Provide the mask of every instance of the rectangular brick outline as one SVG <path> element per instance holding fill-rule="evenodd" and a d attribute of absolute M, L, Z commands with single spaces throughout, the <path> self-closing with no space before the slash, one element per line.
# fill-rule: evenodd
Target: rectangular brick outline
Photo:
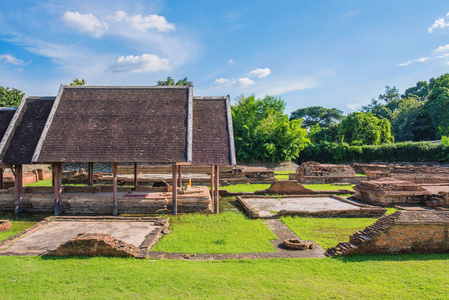
<path fill-rule="evenodd" d="M 25 230 L 0 242 L 0 249 L 31 233 L 36 231 L 53 221 L 64 222 L 76 221 L 81 222 L 92 222 L 105 221 L 126 222 L 130 221 L 153 222 L 159 227 L 150 232 L 139 247 L 140 253 L 135 258 L 145 258 L 153 245 L 157 243 L 162 237 L 164 235 L 164 231 L 169 227 L 169 218 L 151 217 L 125 217 L 103 216 L 52 216 L 44 219 L 44 220 Z M 0 256 L 23 255 L 45 255 L 51 251 L 38 251 L 34 250 L 26 251 L 7 251 L 6 247 L 4 250 L 0 250 Z"/>
<path fill-rule="evenodd" d="M 381 216 L 386 212 L 386 208 L 377 207 L 369 205 L 363 204 L 358 203 L 344 198 L 333 195 L 325 194 L 302 194 L 298 195 L 269 196 L 251 196 L 247 195 L 243 196 L 237 196 L 237 202 L 244 210 L 247 215 L 252 218 L 259 218 L 263 219 L 278 218 L 281 216 L 289 215 L 298 216 L 312 216 L 316 217 L 323 216 L 330 216 L 332 217 L 335 213 L 335 217 L 346 217 L 341 213 L 345 211 L 339 210 L 334 210 L 313 212 L 309 211 L 282 210 L 275 214 L 269 217 L 261 217 L 258 210 L 251 208 L 251 206 L 243 199 L 248 198 L 276 198 L 274 199 L 283 198 L 294 198 L 292 197 L 301 198 L 310 197 L 315 198 L 324 197 L 328 197 L 353 205 L 357 206 L 361 208 L 359 211 L 354 211 L 355 214 L 349 215 L 349 217 L 353 217 L 359 215 L 362 217 Z"/>

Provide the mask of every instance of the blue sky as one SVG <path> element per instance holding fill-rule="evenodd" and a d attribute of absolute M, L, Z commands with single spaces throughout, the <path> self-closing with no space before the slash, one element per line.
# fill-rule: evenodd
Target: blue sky
<path fill-rule="evenodd" d="M 116 1 L 45 0 L 40 1 L 2 0 L 0 12 L 0 86 L 17 88 L 31 95 L 56 95 L 61 83 L 69 83 L 75 78 L 85 78 L 88 85 L 152 85 L 168 76 L 178 79 L 186 77 L 195 83 L 194 93 L 198 96 L 230 94 L 233 101 L 237 96 L 255 93 L 258 98 L 267 94 L 280 97 L 287 102 L 287 113 L 300 108 L 315 105 L 338 108 L 349 113 L 383 92 L 385 85 L 396 86 L 402 92 L 420 80 L 426 80 L 447 73 L 449 69 L 449 1 L 393 0 L 321 1 Z"/>

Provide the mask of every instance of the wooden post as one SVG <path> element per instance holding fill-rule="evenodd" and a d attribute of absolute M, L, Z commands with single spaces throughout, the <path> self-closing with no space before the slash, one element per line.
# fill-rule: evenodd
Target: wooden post
<path fill-rule="evenodd" d="M 112 163 L 112 167 L 113 181 L 112 179 L 113 187 L 113 215 L 116 216 L 118 212 L 117 207 L 117 189 L 118 191 L 117 182 L 117 163 L 115 162 Z"/>
<path fill-rule="evenodd" d="M 62 201 L 61 197 L 62 191 L 62 163 L 54 163 L 52 164 L 53 176 L 54 176 L 53 181 L 54 199 L 55 209 L 55 215 L 59 215 L 62 211 L 61 203 Z"/>
<path fill-rule="evenodd" d="M 3 181 L 4 168 L 0 168 L 0 189 L 3 189 L 4 187 L 4 182 L 3 184 L 4 179 Z"/>
<path fill-rule="evenodd" d="M 215 199 L 214 198 L 214 165 L 211 165 L 210 178 L 210 188 L 211 200 Z"/>
<path fill-rule="evenodd" d="M 134 188 L 135 190 L 138 185 L 138 178 L 137 167 L 137 163 L 134 163 Z"/>
<path fill-rule="evenodd" d="M 214 200 L 215 204 L 214 209 L 215 214 L 218 214 L 219 212 L 219 167 L 217 164 L 215 167 L 215 193 Z"/>
<path fill-rule="evenodd" d="M 173 163 L 172 168 L 172 213 L 173 215 L 177 215 L 177 167 L 176 163 Z"/>
<path fill-rule="evenodd" d="M 181 188 L 182 186 L 182 181 L 181 174 L 182 176 L 181 167 L 179 164 L 178 169 L 178 187 Z"/>
<path fill-rule="evenodd" d="M 15 214 L 21 213 L 23 209 L 23 182 L 22 165 L 15 165 L 15 208 L 14 210 Z"/>
<path fill-rule="evenodd" d="M 89 162 L 88 165 L 88 181 L 89 181 L 88 185 L 90 186 L 94 186 L 94 164 L 93 162 Z"/>

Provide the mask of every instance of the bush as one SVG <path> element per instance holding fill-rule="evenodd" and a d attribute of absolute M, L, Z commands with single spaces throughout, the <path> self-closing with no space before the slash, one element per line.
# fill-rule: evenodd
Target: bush
<path fill-rule="evenodd" d="M 300 158 L 296 161 L 299 163 L 307 161 L 317 161 L 323 163 L 338 163 L 359 161 L 364 162 L 382 161 L 387 162 L 395 162 L 399 161 L 414 162 L 449 162 L 449 145 L 445 144 L 434 144 L 427 142 L 412 142 L 394 143 L 378 145 L 350 146 L 345 143 L 336 143 L 322 142 L 317 144 L 309 144 L 307 148 L 300 153 Z"/>

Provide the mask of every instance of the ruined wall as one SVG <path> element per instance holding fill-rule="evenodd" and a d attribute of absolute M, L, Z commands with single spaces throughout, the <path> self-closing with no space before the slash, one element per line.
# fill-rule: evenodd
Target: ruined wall
<path fill-rule="evenodd" d="M 295 173 L 289 174 L 289 180 L 296 180 L 303 184 L 322 184 L 341 183 L 345 183 L 356 184 L 366 179 L 364 176 L 357 176 L 351 166 L 347 165 L 321 164 L 316 162 L 310 161 L 304 163 L 300 165 Z"/>
<path fill-rule="evenodd" d="M 434 253 L 449 252 L 449 211 L 438 211 L 431 210 L 427 211 L 398 211 L 391 215 L 380 218 L 376 223 L 350 236 L 349 242 L 339 243 L 337 246 L 329 248 L 326 253 L 328 256 L 339 255 L 366 254 L 386 254 L 409 253 Z"/>

